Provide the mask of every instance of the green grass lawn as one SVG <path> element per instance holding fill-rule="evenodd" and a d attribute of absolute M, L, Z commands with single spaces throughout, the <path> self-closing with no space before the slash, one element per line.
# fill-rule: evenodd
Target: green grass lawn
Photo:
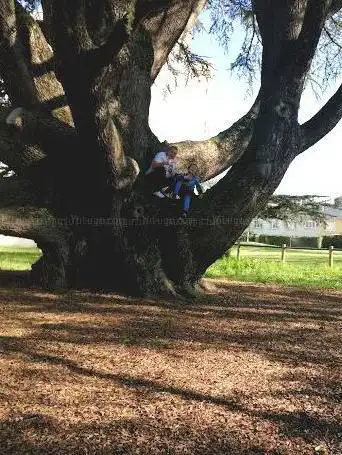
<path fill-rule="evenodd" d="M 281 264 L 281 254 L 280 249 L 274 248 L 242 246 L 240 252 L 240 260 L 236 260 L 236 247 L 232 249 L 231 256 L 221 258 L 207 270 L 206 276 L 213 278 L 225 278 L 238 281 L 265 283 L 277 283 L 298 286 L 304 286 L 322 288 L 342 289 L 342 252 L 334 251 L 334 267 L 330 268 L 328 264 L 328 252 L 324 250 L 311 251 L 307 250 L 289 250 L 286 255 L 286 264 Z M 41 254 L 40 250 L 33 248 L 18 248 L 0 247 L 0 270 L 21 271 L 30 270 L 32 264 L 37 261 Z"/>
<path fill-rule="evenodd" d="M 38 260 L 41 255 L 40 249 L 35 248 L 26 248 L 0 247 L 0 270 L 19 271 L 23 271 L 30 270 L 32 264 Z"/>
<path fill-rule="evenodd" d="M 303 264 L 328 265 L 329 255 L 328 250 L 308 250 L 303 249 L 299 250 L 287 250 L 286 255 L 286 263 L 298 265 Z M 280 263 L 281 261 L 281 249 L 276 247 L 249 246 L 245 245 L 240 247 L 240 258 L 271 260 Z M 337 266 L 342 266 L 342 251 L 334 251 L 334 264 Z M 237 253 L 237 249 L 235 246 L 232 250 L 231 257 L 236 257 Z"/>
<path fill-rule="evenodd" d="M 206 275 L 207 277 L 226 278 L 233 280 L 266 283 L 277 283 L 297 286 L 342 289 L 342 252 L 338 251 L 334 251 L 334 267 L 330 268 L 328 262 L 328 254 L 327 250 L 320 250 L 316 251 L 306 250 L 293 250 L 287 251 L 286 258 L 286 264 L 281 264 L 281 253 L 280 249 L 276 248 L 254 247 L 242 246 L 240 250 L 240 260 L 236 260 L 236 248 L 232 249 L 231 257 L 222 257 L 208 269 Z"/>

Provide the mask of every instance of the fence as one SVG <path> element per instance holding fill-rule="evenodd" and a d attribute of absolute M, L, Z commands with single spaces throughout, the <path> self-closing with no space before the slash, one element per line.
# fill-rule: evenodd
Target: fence
<path fill-rule="evenodd" d="M 342 249 L 335 249 L 333 245 L 326 249 L 310 248 L 290 247 L 284 243 L 282 246 L 270 245 L 264 245 L 248 243 L 237 242 L 236 245 L 237 250 L 236 255 L 237 260 L 240 260 L 242 253 L 242 248 L 258 248 L 274 250 L 280 250 L 280 260 L 282 264 L 286 264 L 288 256 L 287 252 L 292 251 L 317 252 L 322 257 L 323 254 L 326 254 L 326 262 L 332 269 L 334 265 L 335 253 L 341 252 L 340 258 L 342 258 L 342 253 Z"/>

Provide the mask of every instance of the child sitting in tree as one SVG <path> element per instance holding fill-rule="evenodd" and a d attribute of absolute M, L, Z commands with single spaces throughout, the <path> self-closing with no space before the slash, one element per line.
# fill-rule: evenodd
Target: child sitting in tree
<path fill-rule="evenodd" d="M 146 180 L 152 191 L 155 195 L 161 198 L 165 198 L 165 194 L 161 191 L 164 187 L 168 187 L 172 185 L 176 174 L 177 160 L 177 154 L 178 150 L 177 147 L 169 145 L 167 142 L 163 143 L 164 147 L 160 152 L 156 154 L 149 168 L 146 173 Z"/>
<path fill-rule="evenodd" d="M 182 214 L 185 218 L 189 211 L 192 197 L 196 188 L 199 194 L 203 194 L 203 190 L 196 175 L 198 173 L 198 169 L 197 164 L 193 163 L 189 166 L 187 174 L 177 174 L 175 178 L 174 192 L 173 193 L 175 198 L 179 199 L 179 194 L 182 189 L 183 196 L 183 203 L 182 207 L 183 211 Z"/>

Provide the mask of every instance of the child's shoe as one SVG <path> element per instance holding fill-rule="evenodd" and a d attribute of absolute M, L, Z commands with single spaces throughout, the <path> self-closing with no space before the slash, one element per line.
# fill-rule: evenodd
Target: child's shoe
<path fill-rule="evenodd" d="M 152 193 L 159 198 L 165 198 L 165 195 L 160 191 L 155 191 L 157 192 Z"/>

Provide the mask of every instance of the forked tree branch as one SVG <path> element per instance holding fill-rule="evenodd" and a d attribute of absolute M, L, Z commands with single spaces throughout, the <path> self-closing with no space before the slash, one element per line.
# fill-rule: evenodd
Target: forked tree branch
<path fill-rule="evenodd" d="M 309 120 L 302 125 L 303 141 L 302 149 L 298 152 L 300 153 L 312 146 L 320 140 L 334 128 L 342 118 L 342 83 L 335 93 L 321 109 Z"/>

